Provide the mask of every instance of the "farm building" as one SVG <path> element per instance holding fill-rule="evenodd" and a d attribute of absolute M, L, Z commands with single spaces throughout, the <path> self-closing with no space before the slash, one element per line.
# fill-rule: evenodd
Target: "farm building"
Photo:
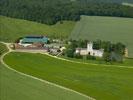
<path fill-rule="evenodd" d="M 34 44 L 34 46 L 38 46 L 40 44 L 46 44 L 48 42 L 48 38 L 44 36 L 28 36 L 24 37 L 24 38 L 20 40 L 19 45 L 21 45 L 25 47 L 29 46 Z"/>
<path fill-rule="evenodd" d="M 87 44 L 87 48 L 76 48 L 76 49 L 75 53 L 79 53 L 81 55 L 89 55 L 93 56 L 102 57 L 103 56 L 104 50 L 102 49 L 99 50 L 93 49 L 93 42 L 92 44 L 91 42 Z"/>

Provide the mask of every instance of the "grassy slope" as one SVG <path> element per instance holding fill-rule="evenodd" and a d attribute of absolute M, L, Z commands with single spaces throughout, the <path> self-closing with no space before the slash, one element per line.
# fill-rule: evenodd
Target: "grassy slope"
<path fill-rule="evenodd" d="M 133 57 L 133 39 L 132 41 L 133 33 L 133 19 L 129 18 L 122 18 L 110 17 L 106 17 L 90 16 L 82 16 L 81 21 L 77 22 L 77 23 L 70 37 L 70 38 L 77 39 L 85 39 L 94 40 L 99 39 L 108 41 L 109 40 L 113 42 L 121 42 L 125 44 L 127 47 L 128 45 L 129 52 L 129 56 L 132 57 Z"/>
<path fill-rule="evenodd" d="M 111 62 L 113 63 L 108 63 L 101 59 L 96 58 L 98 59 L 96 60 L 90 60 L 80 59 L 72 58 L 63 56 L 59 56 L 62 58 L 74 61 L 79 62 L 81 62 L 93 64 L 99 64 L 113 66 L 111 65 L 115 66 L 119 65 L 117 66 L 126 66 L 129 67 L 127 66 L 133 67 L 133 59 L 124 59 L 123 63 Z"/>
<path fill-rule="evenodd" d="M 55 87 L 33 79 L 25 77 L 13 72 L 10 70 L 6 68 L 2 65 L 0 65 L 0 100 L 87 100 L 87 99 L 77 94 L 73 93 L 69 91 L 66 91 L 57 87 Z"/>
<path fill-rule="evenodd" d="M 0 100 L 85 100 L 87 99 L 79 95 L 72 92 L 61 89 L 57 87 L 52 86 L 42 82 L 20 75 L 10 70 L 5 67 L 0 63 Z M 0 43 L 0 50 L 6 50 L 5 46 L 4 45 Z"/>
<path fill-rule="evenodd" d="M 58 37 L 58 38 L 62 37 L 66 38 L 71 32 L 75 24 L 75 22 L 69 21 L 64 21 L 64 23 L 62 24 L 58 23 L 55 25 L 50 26 L 48 25 L 38 23 L 24 20 L 17 19 L 5 17 L 4 16 L 0 16 L 0 41 L 5 41 L 12 42 L 14 41 L 18 38 L 22 36 L 24 36 L 30 34 L 39 34 L 39 35 L 41 34 L 46 35 L 52 37 Z"/>
<path fill-rule="evenodd" d="M 40 78 L 51 81 L 58 84 L 63 85 L 65 86 L 73 89 L 91 96 L 99 100 L 132 100 L 133 98 L 133 77 L 133 69 L 124 68 L 110 67 L 106 67 L 101 65 L 97 66 L 91 65 L 88 64 L 88 65 L 73 63 L 60 60 L 39 54 L 19 53 L 11 53 L 4 58 L 5 62 L 13 68 L 22 72 L 33 75 Z"/>
<path fill-rule="evenodd" d="M 133 3 L 129 3 L 123 2 L 122 5 L 133 7 Z"/>
<path fill-rule="evenodd" d="M 4 44 L 0 43 L 0 56 L 5 52 L 9 51 L 8 50 Z"/>

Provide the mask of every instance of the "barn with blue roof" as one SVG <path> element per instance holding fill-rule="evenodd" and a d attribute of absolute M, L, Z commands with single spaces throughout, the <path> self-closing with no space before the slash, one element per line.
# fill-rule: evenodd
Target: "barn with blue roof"
<path fill-rule="evenodd" d="M 21 42 L 21 43 L 26 44 L 40 43 L 45 44 L 48 42 L 48 38 L 44 36 L 27 36 L 23 38 Z"/>

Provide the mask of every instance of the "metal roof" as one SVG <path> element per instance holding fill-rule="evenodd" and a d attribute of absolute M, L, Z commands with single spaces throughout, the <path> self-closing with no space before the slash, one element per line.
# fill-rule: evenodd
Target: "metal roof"
<path fill-rule="evenodd" d="M 37 38 L 33 37 L 32 39 L 32 37 L 28 38 L 26 37 L 22 39 L 22 43 L 47 43 L 48 42 L 48 38 L 46 37 L 41 38 Z"/>

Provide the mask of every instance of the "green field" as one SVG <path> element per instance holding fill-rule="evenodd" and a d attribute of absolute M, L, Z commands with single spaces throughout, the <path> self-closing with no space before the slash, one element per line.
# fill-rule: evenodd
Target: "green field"
<path fill-rule="evenodd" d="M 0 64 L 0 100 L 86 100 L 88 99 L 84 97 L 75 93 L 61 89 L 57 87 L 49 85 L 45 83 L 23 76 L 11 71 Z"/>
<path fill-rule="evenodd" d="M 122 5 L 133 7 L 133 3 L 129 3 L 123 2 Z"/>
<path fill-rule="evenodd" d="M 67 91 L 63 89 L 56 87 L 40 81 L 24 76 L 20 75 L 17 73 L 5 67 L 0 63 L 0 100 L 87 100 L 87 98 L 77 94 L 73 92 Z M 3 51 L 3 50 L 5 51 L 0 53 L 3 53 L 7 51 L 4 45 L 0 43 L 0 50 Z"/>
<path fill-rule="evenodd" d="M 17 70 L 21 72 L 35 76 L 42 79 L 50 81 L 54 83 L 56 83 L 80 92 L 95 98 L 98 100 L 132 100 L 133 98 L 133 74 L 133 69 L 131 68 L 119 68 L 115 66 L 109 67 L 109 66 L 85 64 L 81 64 L 69 62 L 61 60 L 44 55 L 39 54 L 21 53 L 15 53 L 15 52 L 9 54 L 5 56 L 4 60 L 8 65 Z"/>
<path fill-rule="evenodd" d="M 129 51 L 129 57 L 133 57 L 133 19 L 131 18 L 122 18 L 110 17 L 106 17 L 90 16 L 82 16 L 80 21 L 78 22 L 77 23 L 75 27 L 70 36 L 70 38 L 75 39 L 87 39 L 92 41 L 95 40 L 99 39 L 107 41 L 116 42 L 120 42 L 124 43 L 127 47 Z"/>
<path fill-rule="evenodd" d="M 122 63 L 116 62 L 110 62 L 112 63 L 108 62 L 107 62 L 102 59 L 96 58 L 98 59 L 94 60 L 88 59 L 90 60 L 82 59 L 72 58 L 64 56 L 60 56 L 61 58 L 73 61 L 78 62 L 84 63 L 95 64 L 105 65 L 110 66 L 120 66 L 133 67 L 133 59 L 131 58 L 127 59 L 129 58 L 125 59 L 124 60 Z"/>
<path fill-rule="evenodd" d="M 0 43 L 0 56 L 4 53 L 8 51 L 8 50 L 4 44 Z"/>
<path fill-rule="evenodd" d="M 26 35 L 32 34 L 31 35 L 39 34 L 37 35 L 47 35 L 45 36 L 60 38 L 60 37 L 65 38 L 67 38 L 71 32 L 75 24 L 75 22 L 69 21 L 64 21 L 63 24 L 58 23 L 55 25 L 50 26 L 48 25 L 38 23 L 30 21 L 23 20 L 11 18 L 6 17 L 2 16 L 0 16 L 0 41 L 10 42 L 14 42 L 16 39 Z"/>

